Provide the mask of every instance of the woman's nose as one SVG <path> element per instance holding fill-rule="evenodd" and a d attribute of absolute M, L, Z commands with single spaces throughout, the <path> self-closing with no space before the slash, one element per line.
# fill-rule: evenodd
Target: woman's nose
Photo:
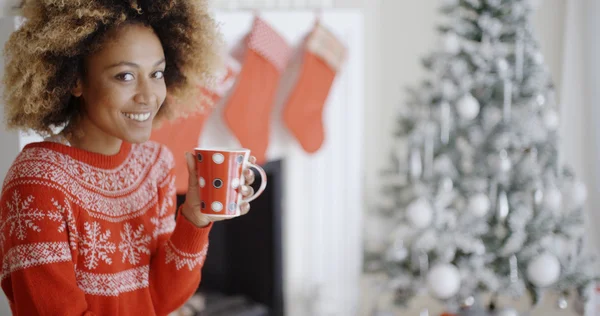
<path fill-rule="evenodd" d="M 138 88 L 134 97 L 134 101 L 139 104 L 143 104 L 146 105 L 151 106 L 155 105 L 157 97 L 156 96 L 150 84 L 147 80 L 141 80 L 138 85 Z"/>

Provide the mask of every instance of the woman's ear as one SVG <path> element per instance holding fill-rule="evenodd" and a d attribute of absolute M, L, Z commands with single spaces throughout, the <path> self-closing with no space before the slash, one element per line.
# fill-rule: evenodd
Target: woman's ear
<path fill-rule="evenodd" d="M 76 81 L 75 85 L 71 90 L 72 95 L 76 97 L 81 97 L 81 96 L 83 92 L 82 86 L 82 82 L 81 78 L 78 78 Z"/>

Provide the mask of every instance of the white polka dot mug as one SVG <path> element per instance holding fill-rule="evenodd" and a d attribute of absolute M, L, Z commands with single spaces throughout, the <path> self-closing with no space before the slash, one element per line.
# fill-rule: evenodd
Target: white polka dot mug
<path fill-rule="evenodd" d="M 265 190 L 267 182 L 265 171 L 259 166 L 249 162 L 250 154 L 250 150 L 246 149 L 225 149 L 203 148 L 195 148 L 194 150 L 199 181 L 201 204 L 201 212 L 210 216 L 235 217 L 240 215 L 240 210 L 239 206 L 241 202 L 249 202 L 257 198 Z M 260 175 L 260 188 L 250 197 L 243 198 L 241 192 L 241 186 L 245 184 L 243 174 L 243 170 L 248 167 L 256 169 Z"/>

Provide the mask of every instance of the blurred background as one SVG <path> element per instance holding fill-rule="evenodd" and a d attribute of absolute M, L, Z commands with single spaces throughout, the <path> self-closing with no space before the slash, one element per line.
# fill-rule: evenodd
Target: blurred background
<path fill-rule="evenodd" d="M 393 306 L 393 294 L 380 290 L 387 279 L 383 274 L 367 272 L 364 265 L 365 247 L 382 242 L 367 229 L 380 200 L 383 181 L 382 171 L 389 167 L 391 153 L 397 150 L 398 116 L 409 96 L 404 88 L 417 85 L 428 74 L 420 61 L 433 51 L 445 48 L 436 27 L 443 20 L 439 8 L 446 1 L 432 0 L 410 1 L 394 0 L 210 0 L 229 48 L 224 54 L 228 63 L 217 89 L 209 91 L 217 103 L 216 108 L 165 128 L 153 136 L 155 140 L 168 143 L 176 153 L 197 146 L 250 146 L 269 175 L 269 189 L 257 200 L 249 216 L 216 225 L 211 235 L 211 246 L 198 295 L 177 313 L 184 315 L 427 315 L 439 315 L 449 309 L 426 293 L 418 294 L 407 307 Z M 600 90 L 595 89 L 600 81 L 600 40 L 594 31 L 600 31 L 600 3 L 595 0 L 533 0 L 532 30 L 554 85 L 557 111 L 560 120 L 558 148 L 563 162 L 570 165 L 587 188 L 585 209 L 588 249 L 599 250 L 600 236 L 596 227 L 600 224 L 597 163 L 600 153 L 600 111 L 596 105 L 600 102 Z M 262 99 L 249 100 L 244 113 L 255 120 L 256 137 L 251 141 L 241 141 L 231 127 L 233 119 L 226 115 L 232 95 L 241 84 L 249 84 Z M 33 134 L 1 132 L 0 174 L 4 175 L 19 150 L 26 144 L 40 139 Z M 255 49 L 270 63 L 246 83 L 240 79 L 247 61 L 249 36 L 268 38 L 265 50 Z M 561 294 L 549 291 L 529 315 L 576 315 L 576 297 L 570 298 L 566 308 L 556 306 Z M 21 21 L 12 9 L 16 1 L 1 0 L 0 43 L 4 42 Z M 515 299 L 498 299 L 498 305 L 524 312 L 530 310 L 528 296 Z M 600 315 L 593 299 L 593 292 L 586 315 Z M 6 300 L 0 302 L 0 315 L 10 315 Z M 185 181 L 179 182 L 177 191 L 181 196 L 185 191 Z M 490 301 L 486 293 L 481 293 L 481 303 Z M 301 114 L 304 107 L 310 108 L 310 114 Z"/>

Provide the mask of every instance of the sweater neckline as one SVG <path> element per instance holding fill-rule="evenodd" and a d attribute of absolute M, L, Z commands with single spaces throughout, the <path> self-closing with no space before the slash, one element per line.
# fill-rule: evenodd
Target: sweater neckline
<path fill-rule="evenodd" d="M 43 148 L 52 150 L 59 153 L 67 155 L 76 160 L 98 168 L 107 169 L 113 169 L 125 162 L 131 151 L 132 144 L 125 141 L 123 141 L 119 150 L 115 155 L 108 155 L 97 153 L 74 147 L 62 143 L 50 141 L 43 141 L 41 142 L 31 143 L 25 146 L 24 149 L 35 148 Z"/>

